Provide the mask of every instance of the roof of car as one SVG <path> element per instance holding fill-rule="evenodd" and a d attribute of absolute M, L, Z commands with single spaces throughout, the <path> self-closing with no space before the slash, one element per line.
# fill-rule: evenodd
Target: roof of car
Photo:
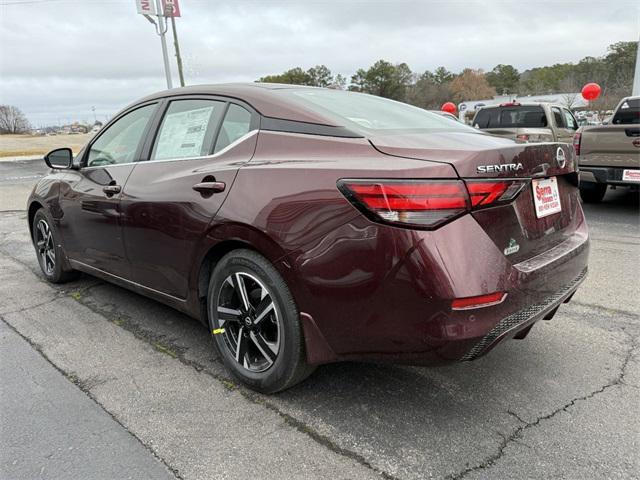
<path fill-rule="evenodd" d="M 497 108 L 504 108 L 526 106 L 541 106 L 546 105 L 558 107 L 563 107 L 562 105 L 550 102 L 506 102 L 501 104 L 496 104 L 483 106 L 482 109 Z"/>
<path fill-rule="evenodd" d="M 276 90 L 291 89 L 315 89 L 319 87 L 313 87 L 297 85 L 266 83 L 228 83 L 226 84 L 216 84 L 196 85 L 161 91 L 148 96 L 136 102 L 137 104 L 151 100 L 182 95 L 214 95 L 241 100 L 249 104 L 263 116 L 325 125 L 338 126 L 335 122 L 304 106 L 291 100 L 285 96 L 276 94 Z"/>

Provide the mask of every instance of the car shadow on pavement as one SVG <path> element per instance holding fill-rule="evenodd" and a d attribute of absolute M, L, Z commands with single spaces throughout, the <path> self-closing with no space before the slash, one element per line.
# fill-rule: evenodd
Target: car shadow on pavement
<path fill-rule="evenodd" d="M 509 341 L 477 361 L 434 368 L 413 367 L 384 364 L 345 363 L 321 366 L 306 382 L 272 397 L 259 395 L 238 386 L 248 399 L 269 405 L 309 431 L 319 432 L 341 448 L 372 451 L 381 458 L 397 459 L 399 452 L 408 459 L 407 468 L 418 471 L 429 461 L 431 472 L 439 461 L 444 463 L 435 469 L 443 474 L 449 472 L 447 465 L 472 463 L 479 453 L 495 450 L 506 434 L 571 403 L 575 399 L 599 389 L 613 378 L 620 367 L 621 359 L 616 351 L 624 350 L 624 337 L 615 331 L 604 332 L 580 323 L 582 314 L 564 306 L 552 322 L 540 322 L 526 339 Z M 76 284 L 74 298 L 117 325 L 128 330 L 157 349 L 227 384 L 235 383 L 219 360 L 207 329 L 197 321 L 158 303 L 116 286 L 86 276 Z M 599 337 L 599 346 L 588 348 L 595 336 Z"/>

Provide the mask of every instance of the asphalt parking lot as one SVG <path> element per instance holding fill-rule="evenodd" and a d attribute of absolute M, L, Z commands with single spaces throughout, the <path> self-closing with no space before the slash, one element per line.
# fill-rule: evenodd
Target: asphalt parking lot
<path fill-rule="evenodd" d="M 323 366 L 303 384 L 276 396 L 261 396 L 236 385 L 216 357 L 207 330 L 194 320 L 158 303 L 89 276 L 59 287 L 44 283 L 29 239 L 24 206 L 29 187 L 45 169 L 40 162 L 0 162 L 0 351 L 2 355 L 0 409 L 0 471 L 8 478 L 219 478 L 462 479 L 497 478 L 637 478 L 640 467 L 640 281 L 640 221 L 638 196 L 624 190 L 610 191 L 602 205 L 585 206 L 592 238 L 589 276 L 570 304 L 563 305 L 553 321 L 538 323 L 526 339 L 510 341 L 477 361 L 435 369 L 350 363 Z"/>

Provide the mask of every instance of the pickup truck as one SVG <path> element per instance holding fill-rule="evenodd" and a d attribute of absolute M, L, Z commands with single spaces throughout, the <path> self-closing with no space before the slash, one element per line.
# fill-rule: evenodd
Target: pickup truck
<path fill-rule="evenodd" d="M 472 122 L 472 126 L 490 134 L 510 138 L 520 143 L 539 142 L 558 142 L 571 143 L 574 135 L 579 126 L 574 116 L 566 107 L 552 103 L 536 102 L 521 103 L 517 102 L 510 102 L 497 105 L 486 106 L 477 111 Z"/>
<path fill-rule="evenodd" d="M 574 137 L 573 144 L 577 155 L 580 172 L 580 192 L 584 202 L 600 202 L 603 198 L 609 185 L 614 187 L 623 186 L 638 190 L 640 183 L 640 96 L 622 98 L 609 122 L 600 126 L 581 127 Z"/>

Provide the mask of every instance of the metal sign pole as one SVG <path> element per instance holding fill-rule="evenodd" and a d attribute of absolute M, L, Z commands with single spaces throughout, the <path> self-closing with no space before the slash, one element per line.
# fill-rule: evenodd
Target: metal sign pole
<path fill-rule="evenodd" d="M 632 95 L 635 96 L 640 95 L 640 41 L 638 41 L 638 47 L 637 51 L 635 67 L 633 84 L 632 91 Z"/>
<path fill-rule="evenodd" d="M 176 28 L 175 16 L 172 15 L 171 18 L 173 38 L 174 38 L 174 44 L 176 59 L 177 61 L 178 71 L 180 82 L 180 84 L 183 88 L 185 85 L 183 71 L 182 61 L 180 51 L 178 39 Z"/>
<path fill-rule="evenodd" d="M 163 57 L 167 86 L 168 89 L 172 89 L 172 83 L 169 60 L 167 47 L 165 35 L 166 34 L 168 25 L 164 16 L 161 0 L 156 0 L 156 7 L 158 22 L 158 33 L 161 39 Z"/>

